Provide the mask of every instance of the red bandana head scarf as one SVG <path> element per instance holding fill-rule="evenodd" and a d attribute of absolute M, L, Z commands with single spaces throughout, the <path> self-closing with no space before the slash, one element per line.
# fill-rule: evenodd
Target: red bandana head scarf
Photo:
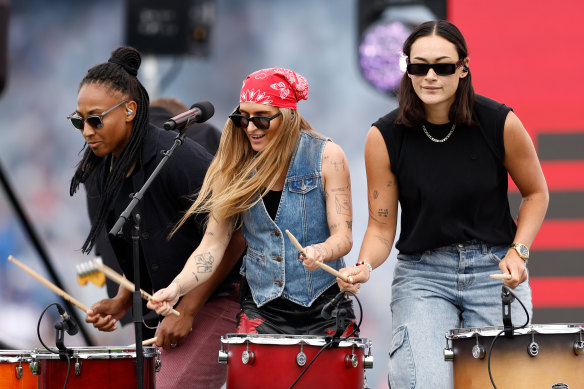
<path fill-rule="evenodd" d="M 269 68 L 259 70 L 251 74 L 244 80 L 240 96 L 240 102 L 249 102 L 275 106 L 275 107 L 296 109 L 298 100 L 307 99 L 308 91 L 308 84 L 305 78 L 293 71 L 282 68 Z"/>

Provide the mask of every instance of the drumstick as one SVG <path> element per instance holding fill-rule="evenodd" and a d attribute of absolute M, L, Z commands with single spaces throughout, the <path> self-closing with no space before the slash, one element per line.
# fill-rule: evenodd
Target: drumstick
<path fill-rule="evenodd" d="M 106 276 L 123 287 L 133 292 L 135 291 L 135 285 L 127 279 L 121 275 L 111 268 L 104 264 L 99 260 L 92 260 L 88 267 L 87 265 L 78 267 L 78 271 L 82 271 L 87 274 L 88 272 L 99 271 L 103 272 Z M 140 289 L 140 291 L 142 298 L 149 301 L 153 299 L 151 295 L 144 290 Z M 180 316 L 180 313 L 173 308 L 171 313 L 177 316 Z"/>
<path fill-rule="evenodd" d="M 11 255 L 9 255 L 8 260 L 12 262 L 18 266 L 30 275 L 36 279 L 47 287 L 60 296 L 85 312 L 87 312 L 88 308 L 80 302 L 55 285 L 50 282 L 38 274 L 33 270 L 29 267 L 19 261 Z"/>
<path fill-rule="evenodd" d="M 512 278 L 511 274 L 507 273 L 499 273 L 495 274 L 491 274 L 490 277 L 494 279 L 509 280 Z"/>
<path fill-rule="evenodd" d="M 156 343 L 157 339 L 157 337 L 154 337 L 143 341 L 142 344 L 144 346 L 148 346 L 153 344 Z M 131 348 L 136 346 L 136 344 L 132 344 L 127 347 L 129 347 Z"/>
<path fill-rule="evenodd" d="M 315 261 L 315 263 L 321 267 L 322 269 L 339 278 L 346 282 L 348 282 L 347 276 L 337 271 L 337 270 L 322 262 Z M 285 231 L 292 242 L 299 252 L 305 257 L 307 257 L 306 253 L 305 253 L 304 249 L 293 235 L 286 229 Z"/>

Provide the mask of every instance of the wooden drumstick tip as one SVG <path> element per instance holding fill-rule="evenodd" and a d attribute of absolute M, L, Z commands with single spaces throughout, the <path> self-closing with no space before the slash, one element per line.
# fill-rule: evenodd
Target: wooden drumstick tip
<path fill-rule="evenodd" d="M 507 273 L 499 273 L 495 274 L 492 274 L 491 273 L 490 278 L 497 279 L 505 280 L 509 280 L 512 278 L 511 274 Z"/>

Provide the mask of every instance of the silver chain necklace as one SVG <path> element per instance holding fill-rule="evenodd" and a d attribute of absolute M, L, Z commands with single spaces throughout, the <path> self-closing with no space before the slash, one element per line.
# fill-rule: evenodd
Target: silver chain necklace
<path fill-rule="evenodd" d="M 443 138 L 441 139 L 437 139 L 431 136 L 427 130 L 424 124 L 422 124 L 422 128 L 427 137 L 432 141 L 437 143 L 441 143 L 444 142 L 450 138 L 453 133 L 455 129 L 456 124 L 453 124 L 451 129 L 449 133 Z"/>

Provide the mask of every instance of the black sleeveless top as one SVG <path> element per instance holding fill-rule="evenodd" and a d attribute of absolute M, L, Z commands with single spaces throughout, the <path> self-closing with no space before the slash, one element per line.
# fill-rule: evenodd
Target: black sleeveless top
<path fill-rule="evenodd" d="M 504 123 L 510 108 L 478 94 L 472 118 L 481 125 L 473 127 L 457 125 L 450 138 L 441 143 L 434 142 L 425 134 L 421 126 L 413 128 L 393 125 L 399 110 L 394 110 L 373 124 L 381 133 L 386 143 L 392 170 L 397 180 L 401 210 L 401 231 L 396 246 L 401 253 L 413 253 L 471 240 L 478 240 L 492 244 L 510 244 L 514 238 L 516 225 L 511 215 L 507 196 L 508 184 L 508 174 L 503 164 L 505 154 L 503 137 Z M 449 132 L 453 124 L 437 125 L 425 123 L 426 129 L 433 138 L 443 139 Z"/>

